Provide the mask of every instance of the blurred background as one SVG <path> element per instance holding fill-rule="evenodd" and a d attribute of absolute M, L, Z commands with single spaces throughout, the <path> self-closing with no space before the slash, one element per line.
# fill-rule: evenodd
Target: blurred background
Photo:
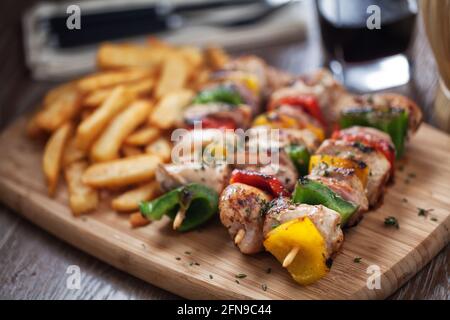
<path fill-rule="evenodd" d="M 175 44 L 205 45 L 210 44 L 220 45 L 233 54 L 254 53 L 263 57 L 270 64 L 298 74 L 310 71 L 320 66 L 330 67 L 337 77 L 354 91 L 372 91 L 392 88 L 412 96 L 423 106 L 427 121 L 432 121 L 432 107 L 438 79 L 434 59 L 425 36 L 422 19 L 417 18 L 418 13 L 417 2 L 412 0 L 380 1 L 312 0 L 208 0 L 168 1 L 137 0 L 127 1 L 103 0 L 83 1 L 75 3 L 60 1 L 43 2 L 34 0 L 6 1 L 1 2 L 1 55 L 5 58 L 0 68 L 3 86 L 0 90 L 1 114 L 0 126 L 4 126 L 9 119 L 33 105 L 44 91 L 57 82 L 93 70 L 95 66 L 95 51 L 99 42 L 116 41 L 145 42 L 149 35 L 154 35 Z M 375 29 L 368 30 L 368 17 L 376 13 L 367 9 L 370 4 L 377 4 L 381 10 L 382 29 L 376 30 L 376 19 L 371 21 Z M 80 29 L 76 29 L 76 20 L 71 20 L 73 30 L 67 29 L 68 17 L 77 14 L 77 10 L 69 5 L 77 5 L 81 14 Z"/>

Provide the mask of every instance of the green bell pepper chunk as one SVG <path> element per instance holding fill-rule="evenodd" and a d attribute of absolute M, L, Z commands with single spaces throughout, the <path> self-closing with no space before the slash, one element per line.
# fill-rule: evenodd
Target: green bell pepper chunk
<path fill-rule="evenodd" d="M 204 223 L 217 213 L 218 209 L 218 198 L 219 196 L 217 192 L 201 184 L 192 183 L 178 188 L 171 191 L 150 202 L 140 202 L 140 213 L 151 220 L 160 220 L 164 214 L 174 219 L 181 207 L 186 211 L 185 218 L 180 226 L 177 230 L 183 232 L 191 230 L 199 226 Z"/>
<path fill-rule="evenodd" d="M 219 86 L 211 89 L 207 89 L 202 91 L 195 97 L 193 102 L 197 104 L 204 104 L 216 102 L 220 102 L 225 103 L 231 105 L 239 105 L 243 103 L 243 101 L 239 93 L 234 90 L 230 87 L 224 86 Z"/>
<path fill-rule="evenodd" d="M 399 158 L 403 155 L 408 126 L 409 115 L 407 111 L 395 108 L 390 108 L 386 110 L 375 110 L 371 108 L 365 108 L 361 109 L 352 109 L 342 112 L 340 119 L 340 124 L 341 128 L 346 128 L 354 126 L 366 126 L 375 128 L 385 132 L 390 135 L 396 149 L 396 157 Z"/>
<path fill-rule="evenodd" d="M 351 216 L 358 210 L 358 206 L 345 200 L 329 188 L 319 182 L 303 178 L 298 181 L 291 199 L 296 203 L 303 203 L 313 205 L 322 205 L 337 212 L 341 215 L 341 223 L 343 227 L 346 224 Z"/>
<path fill-rule="evenodd" d="M 297 145 L 293 144 L 293 145 L 286 146 L 285 149 L 290 158 L 294 164 L 299 174 L 299 175 L 303 176 L 308 174 L 309 164 L 310 154 L 307 148 L 303 145 Z"/>

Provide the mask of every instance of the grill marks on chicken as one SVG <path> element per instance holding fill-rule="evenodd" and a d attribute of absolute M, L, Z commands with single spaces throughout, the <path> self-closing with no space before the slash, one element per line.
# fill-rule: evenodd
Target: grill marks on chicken
<path fill-rule="evenodd" d="M 254 187 L 239 183 L 235 183 L 226 187 L 221 194 L 219 205 L 220 219 L 223 225 L 227 228 L 230 235 L 234 240 L 239 232 L 241 238 L 236 245 L 243 254 L 251 254 L 259 252 L 263 250 L 263 233 L 264 213 L 272 197 L 263 191 Z M 240 230 L 244 230 L 245 233 L 241 236 L 243 232 Z"/>
<path fill-rule="evenodd" d="M 330 139 L 323 142 L 316 153 L 320 155 L 331 155 L 346 159 L 350 159 L 363 162 L 368 166 L 369 172 L 367 184 L 365 192 L 371 206 L 375 206 L 383 195 L 384 188 L 389 179 L 390 175 L 391 165 L 384 155 L 372 148 L 358 142 L 350 142 Z"/>
<path fill-rule="evenodd" d="M 291 96 L 310 95 L 316 98 L 325 116 L 328 123 L 334 123 L 337 118 L 337 114 L 335 112 L 335 105 L 346 93 L 345 89 L 333 76 L 330 72 L 324 69 L 321 69 L 314 73 L 297 78 L 290 86 L 279 89 L 274 92 L 271 97 L 272 100 L 279 100 L 285 97 Z"/>
<path fill-rule="evenodd" d="M 156 171 L 156 179 L 163 191 L 169 191 L 184 185 L 191 183 L 200 183 L 220 193 L 228 182 L 231 172 L 231 167 L 226 164 L 218 164 L 206 165 L 201 163 L 187 162 L 189 163 L 177 164 L 159 165 Z"/>

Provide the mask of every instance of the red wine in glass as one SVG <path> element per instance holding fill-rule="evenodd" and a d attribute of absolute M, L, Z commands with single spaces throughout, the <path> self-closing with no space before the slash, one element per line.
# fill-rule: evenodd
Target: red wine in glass
<path fill-rule="evenodd" d="M 323 45 L 326 51 L 330 68 L 347 86 L 356 91 L 376 91 L 406 84 L 409 80 L 410 72 L 409 62 L 406 53 L 412 39 L 417 13 L 417 4 L 415 0 L 316 0 Z"/>

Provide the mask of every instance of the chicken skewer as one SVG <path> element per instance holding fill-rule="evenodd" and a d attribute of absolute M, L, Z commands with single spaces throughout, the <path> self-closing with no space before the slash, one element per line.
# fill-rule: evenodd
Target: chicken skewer
<path fill-rule="evenodd" d="M 364 103 L 369 104 L 378 113 L 387 108 L 390 113 L 403 108 L 407 116 L 410 133 L 416 130 L 421 118 L 413 104 L 397 96 L 385 96 L 383 102 L 374 102 L 368 98 L 356 98 L 346 93 L 342 86 L 325 71 L 320 71 L 313 75 L 297 79 L 292 86 L 275 91 L 271 97 L 268 111 L 254 120 L 252 129 L 258 131 L 280 129 L 279 141 L 248 141 L 245 146 L 257 145 L 270 150 L 277 150 L 280 162 L 277 171 L 268 163 L 216 163 L 207 170 L 184 161 L 178 164 L 166 165 L 156 177 L 164 189 L 170 190 L 194 182 L 210 186 L 221 194 L 218 203 L 221 222 L 228 230 L 233 241 L 242 253 L 250 254 L 266 250 L 272 253 L 292 275 L 298 283 L 307 284 L 317 281 L 329 271 L 333 260 L 343 243 L 342 227 L 356 225 L 368 209 L 379 204 L 385 186 L 392 176 L 395 150 L 399 146 L 397 137 L 393 140 L 391 132 L 380 125 L 349 117 L 347 110 L 356 109 L 349 102 L 359 101 L 358 108 L 364 109 Z M 188 126 L 197 120 L 219 119 L 225 126 L 213 121 L 209 123 L 209 128 L 248 128 L 251 117 L 257 114 L 267 88 L 268 78 L 263 76 L 261 65 L 257 60 L 237 60 L 234 67 L 217 74 L 198 103 L 208 105 L 212 108 L 205 112 L 200 106 L 195 104 L 186 110 L 184 123 Z M 332 138 L 324 141 L 325 133 L 330 124 L 342 123 L 345 118 L 348 124 L 363 124 L 334 132 Z M 236 96 L 222 95 L 220 90 L 238 92 L 239 103 L 246 102 L 241 108 L 228 108 L 221 105 Z M 179 228 L 188 215 L 181 205 L 179 213 L 174 216 L 174 229 Z M 247 92 L 232 85 L 237 78 L 239 84 L 246 83 Z M 235 113 L 231 126 L 223 119 L 232 119 L 228 112 Z M 211 142 L 206 138 L 200 138 L 201 146 Z M 298 157 L 299 149 L 305 151 L 305 157 Z M 246 66 L 245 71 L 235 69 L 237 65 Z M 252 153 L 244 148 L 244 159 Z M 218 154 L 225 158 L 227 152 L 219 150 Z M 296 148 L 297 154 L 296 158 L 291 150 Z M 296 183 L 298 175 L 304 176 Z M 188 144 L 197 138 L 191 137 Z M 252 76 L 247 76 L 250 68 Z"/>
<path fill-rule="evenodd" d="M 393 155 L 394 145 L 390 136 L 376 129 L 360 127 L 353 127 L 334 133 L 333 139 L 325 141 L 318 149 L 317 156 L 313 156 L 310 166 L 310 174 L 306 179 L 318 182 L 321 187 L 334 197 L 338 196 L 341 201 L 332 205 L 323 193 L 321 199 L 310 199 L 301 194 L 294 193 L 294 200 L 317 205 L 321 202 L 337 209 L 342 209 L 340 213 L 344 223 L 348 226 L 355 225 L 361 218 L 363 213 L 368 210 L 368 206 L 374 206 L 379 202 L 385 185 L 390 178 L 393 171 Z M 282 261 L 283 267 L 289 267 L 294 262 L 301 251 L 299 246 L 292 246 L 284 255 Z M 291 101 L 305 103 L 300 99 L 289 99 Z M 288 96 L 283 96 L 284 101 L 289 101 Z M 317 127 L 317 122 L 313 120 L 313 125 Z M 339 101 L 339 95 L 346 95 L 341 91 L 338 96 Z M 307 117 L 303 116 L 303 120 L 308 121 Z"/>

